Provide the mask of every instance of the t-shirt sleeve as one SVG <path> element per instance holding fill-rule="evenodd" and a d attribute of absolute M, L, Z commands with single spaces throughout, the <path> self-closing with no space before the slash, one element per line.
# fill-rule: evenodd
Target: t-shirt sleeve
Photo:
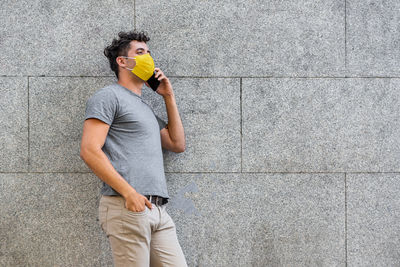
<path fill-rule="evenodd" d="M 157 120 L 159 125 L 160 131 L 164 128 L 166 128 L 164 127 L 168 124 L 166 122 L 156 115 Z"/>
<path fill-rule="evenodd" d="M 117 100 L 115 95 L 112 91 L 108 90 L 99 90 L 93 94 L 86 102 L 85 117 L 84 119 L 95 118 L 100 120 L 104 122 L 109 125 L 111 125 L 113 121 L 116 114 L 117 108 Z"/>

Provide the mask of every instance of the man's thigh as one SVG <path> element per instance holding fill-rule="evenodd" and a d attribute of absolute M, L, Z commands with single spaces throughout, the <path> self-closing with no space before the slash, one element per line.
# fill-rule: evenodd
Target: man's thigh
<path fill-rule="evenodd" d="M 99 217 L 102 228 L 108 238 L 112 252 L 115 267 L 126 266 L 149 266 L 150 256 L 150 245 L 151 231 L 147 216 L 149 211 L 147 207 L 144 212 L 132 212 L 125 208 L 124 203 L 124 199 L 121 197 L 102 196 L 99 207 Z"/>
<path fill-rule="evenodd" d="M 188 267 L 181 247 L 178 240 L 176 232 L 176 228 L 174 223 L 172 219 L 167 212 L 166 212 L 165 205 L 161 207 L 161 221 L 159 227 L 152 234 L 150 246 L 150 267 L 164 267 L 168 266 L 181 267 Z"/>

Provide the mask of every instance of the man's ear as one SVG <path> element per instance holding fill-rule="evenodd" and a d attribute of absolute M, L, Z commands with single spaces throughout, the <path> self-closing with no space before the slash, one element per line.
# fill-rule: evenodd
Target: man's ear
<path fill-rule="evenodd" d="M 124 60 L 123 58 L 119 57 L 116 58 L 116 63 L 121 67 L 125 67 L 122 65 L 125 65 Z"/>

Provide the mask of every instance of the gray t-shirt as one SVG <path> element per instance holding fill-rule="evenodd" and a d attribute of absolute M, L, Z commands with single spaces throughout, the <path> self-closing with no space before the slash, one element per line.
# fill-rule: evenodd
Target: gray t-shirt
<path fill-rule="evenodd" d="M 160 131 L 166 126 L 166 122 L 159 118 L 148 104 L 144 102 L 141 96 L 122 86 L 115 82 L 115 83 L 97 90 L 86 102 L 85 119 L 92 118 L 96 118 L 110 125 L 109 131 L 102 149 L 116 170 L 137 192 L 143 195 L 156 195 L 169 198 L 164 171 Z M 101 195 L 121 195 L 104 181 L 101 191 Z"/>

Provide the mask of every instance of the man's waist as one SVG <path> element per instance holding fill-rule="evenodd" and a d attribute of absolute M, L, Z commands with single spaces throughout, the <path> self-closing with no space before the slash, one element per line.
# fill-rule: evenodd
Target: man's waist
<path fill-rule="evenodd" d="M 168 199 L 157 195 L 145 195 L 146 198 L 152 203 L 158 205 L 163 205 L 168 203 Z"/>
<path fill-rule="evenodd" d="M 156 195 L 143 195 L 152 203 L 157 205 L 161 205 L 160 206 L 168 203 L 168 198 L 166 198 Z M 120 195 L 109 195 L 107 196 L 116 197 L 120 197 L 124 198 Z"/>

